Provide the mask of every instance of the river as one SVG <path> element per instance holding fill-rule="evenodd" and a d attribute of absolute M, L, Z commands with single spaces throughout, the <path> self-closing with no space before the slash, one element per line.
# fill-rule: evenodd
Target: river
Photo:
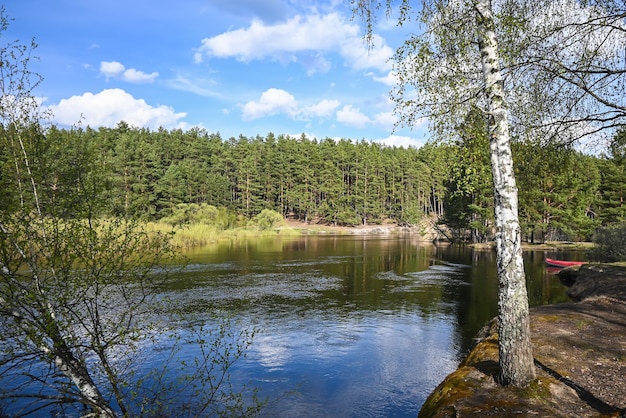
<path fill-rule="evenodd" d="M 231 382 L 236 391 L 244 385 L 258 389 L 260 398 L 270 401 L 262 411 L 262 417 L 415 417 L 430 392 L 453 370 L 468 351 L 477 332 L 497 314 L 497 283 L 494 251 L 477 251 L 461 246 L 438 246 L 421 242 L 412 235 L 371 236 L 315 236 L 262 238 L 222 242 L 187 252 L 188 263 L 173 273 L 166 283 L 158 288 L 158 298 L 170 300 L 185 312 L 184 320 L 173 324 L 184 334 L 192 325 L 204 324 L 206 329 L 215 328 L 215 323 L 207 313 L 216 310 L 231 317 L 230 325 L 236 334 L 242 330 L 257 330 L 247 354 L 232 366 Z M 557 254 L 553 252 L 524 252 L 530 306 L 567 301 L 566 288 L 545 267 L 543 258 L 580 258 L 580 254 Z M 140 375 L 152 367 L 191 359 L 199 354 L 196 345 L 183 345 L 176 359 L 165 359 L 161 346 L 146 345 L 145 356 L 135 366 Z M 3 412 L 12 413 L 29 404 L 21 402 Z"/>
<path fill-rule="evenodd" d="M 260 390 L 260 396 L 271 400 L 261 415 L 271 417 L 415 417 L 429 393 L 452 371 L 467 352 L 477 331 L 497 314 L 497 283 L 494 251 L 474 251 L 463 246 L 436 246 L 421 242 L 411 236 L 313 236 L 249 240 L 241 242 L 225 242 L 188 252 L 190 265 L 171 282 L 166 292 L 186 305 L 201 310 L 210 306 L 229 312 L 237 323 L 258 330 L 247 356 L 233 367 L 234 384 L 246 383 Z M 543 261 L 545 256 L 560 257 L 550 252 L 526 252 L 524 256 L 530 306 L 567 301 L 566 289 L 555 276 L 547 271 Z"/>

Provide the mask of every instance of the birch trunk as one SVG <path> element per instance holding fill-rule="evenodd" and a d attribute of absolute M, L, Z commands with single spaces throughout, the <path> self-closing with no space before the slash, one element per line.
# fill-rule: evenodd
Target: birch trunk
<path fill-rule="evenodd" d="M 81 362 L 74 357 L 69 350 L 64 347 L 64 349 L 56 348 L 54 354 L 54 363 L 76 386 L 79 390 L 81 394 L 92 408 L 96 416 L 113 418 L 117 416 L 102 395 L 86 369 Z"/>
<path fill-rule="evenodd" d="M 531 344 L 528 301 L 522 255 L 520 230 L 518 216 L 518 194 L 514 175 L 506 104 L 504 98 L 504 87 L 499 64 L 498 47 L 495 31 L 495 26 L 490 0 L 476 0 L 474 6 L 477 13 L 478 32 L 485 89 L 489 102 L 490 151 L 493 177 L 496 231 L 497 271 L 499 283 L 499 312 L 498 316 L 500 376 L 502 383 L 508 383 L 518 386 L 525 386 L 536 378 Z"/>
<path fill-rule="evenodd" d="M 77 359 L 68 347 L 65 341 L 61 336 L 53 318 L 48 315 L 47 326 L 44 325 L 48 335 L 52 342 L 49 346 L 41 342 L 38 345 L 39 350 L 46 355 L 54 358 L 54 364 L 61 372 L 75 384 L 84 399 L 84 403 L 92 408 L 96 416 L 113 418 L 118 416 L 102 395 L 99 389 L 91 377 L 83 362 Z M 9 315 L 24 332 L 24 335 L 37 335 L 37 330 L 33 329 L 32 324 L 28 324 L 21 313 L 8 307 L 4 298 L 0 297 L 0 306 L 6 310 L 11 311 Z M 5 266 L 1 266 L 0 271 L 7 276 L 12 275 Z M 0 230 L 4 232 L 6 230 L 0 223 Z M 42 321 L 41 324 L 46 324 L 46 321 Z"/>

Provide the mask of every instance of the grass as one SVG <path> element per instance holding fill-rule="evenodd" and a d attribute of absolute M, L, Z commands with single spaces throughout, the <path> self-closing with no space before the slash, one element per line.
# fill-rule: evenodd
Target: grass
<path fill-rule="evenodd" d="M 216 226 L 204 224 L 198 224 L 179 226 L 175 227 L 165 223 L 151 222 L 146 225 L 148 232 L 172 233 L 172 244 L 181 249 L 186 249 L 203 246 L 223 240 L 228 239 L 236 239 L 254 237 L 296 236 L 300 236 L 300 232 L 292 228 L 286 228 L 262 230 L 253 226 L 240 227 L 224 230 L 217 228 Z"/>

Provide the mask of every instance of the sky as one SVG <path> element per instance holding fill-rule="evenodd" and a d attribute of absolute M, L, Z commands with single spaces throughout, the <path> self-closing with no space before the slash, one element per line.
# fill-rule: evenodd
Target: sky
<path fill-rule="evenodd" d="M 421 146 L 429 136 L 425 125 L 393 129 L 396 120 L 389 94 L 394 82 L 390 60 L 395 50 L 411 32 L 411 26 L 400 27 L 382 14 L 373 27 L 375 38 L 371 49 L 364 40 L 365 26 L 359 18 L 353 18 L 349 0 L 12 0 L 5 2 L 5 13 L 13 20 L 4 36 L 27 43 L 34 38 L 38 45 L 35 54 L 39 58 L 30 68 L 44 76 L 44 81 L 35 93 L 53 113 L 55 123 L 60 126 L 114 127 L 122 120 L 135 127 L 177 129 L 203 128 L 224 138 L 276 134 L 325 138 L 380 141 L 393 146 Z"/>

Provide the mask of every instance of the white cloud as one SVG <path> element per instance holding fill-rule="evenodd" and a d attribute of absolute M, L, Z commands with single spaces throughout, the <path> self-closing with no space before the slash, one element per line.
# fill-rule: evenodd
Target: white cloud
<path fill-rule="evenodd" d="M 377 114 L 376 114 L 374 118 L 374 122 L 378 125 L 384 128 L 391 129 L 394 127 L 397 121 L 397 117 L 391 112 L 382 112 Z"/>
<path fill-rule="evenodd" d="M 180 120 L 185 117 L 186 113 L 176 113 L 172 107 L 162 105 L 157 107 L 150 106 L 142 99 L 136 99 L 122 89 L 107 89 L 95 94 L 87 92 L 80 96 L 75 96 L 61 100 L 58 104 L 47 107 L 53 112 L 55 121 L 64 125 L 72 125 L 82 120 L 83 124 L 95 127 L 105 126 L 113 127 L 123 120 L 132 126 L 145 127 L 156 129 L 160 127 L 169 128 L 184 127 L 185 123 Z"/>
<path fill-rule="evenodd" d="M 120 63 L 115 61 L 107 62 L 104 61 L 100 63 L 100 70 L 101 74 L 105 75 L 106 79 L 114 77 L 119 77 L 125 70 L 125 66 Z"/>
<path fill-rule="evenodd" d="M 336 47 L 338 38 L 358 36 L 359 30 L 358 26 L 345 24 L 339 14 L 331 14 L 324 16 L 314 15 L 307 17 L 296 16 L 286 22 L 273 25 L 265 25 L 262 21 L 255 19 L 247 29 L 239 29 L 223 33 L 214 37 L 204 39 L 200 50 L 210 56 L 221 57 L 235 57 L 240 60 L 245 61 L 264 58 L 279 53 L 293 53 L 305 50 L 330 50 Z"/>
<path fill-rule="evenodd" d="M 379 142 L 389 146 L 401 147 L 405 148 L 412 147 L 419 148 L 427 142 L 425 138 L 420 139 L 412 137 L 399 135 L 391 135 L 388 137 L 374 142 Z"/>
<path fill-rule="evenodd" d="M 331 115 L 334 111 L 341 103 L 337 100 L 331 100 L 325 99 L 317 104 L 310 106 L 304 108 L 302 113 L 306 115 L 320 117 L 326 117 Z"/>
<path fill-rule="evenodd" d="M 271 88 L 262 93 L 258 101 L 250 101 L 243 105 L 242 111 L 244 120 L 251 120 L 278 114 L 284 114 L 293 119 L 306 120 L 316 117 L 318 118 L 330 116 L 336 108 L 340 105 L 340 101 L 325 99 L 313 105 L 301 105 L 292 94 L 282 89 Z"/>
<path fill-rule="evenodd" d="M 132 68 L 126 70 L 123 75 L 123 79 L 126 81 L 136 83 L 152 82 L 159 76 L 159 72 L 153 72 L 149 74 L 143 72 Z"/>
<path fill-rule="evenodd" d="M 392 55 L 392 50 L 381 37 L 375 35 L 373 47 L 370 51 L 363 39 L 361 28 L 356 24 L 347 22 L 338 12 L 324 15 L 315 14 L 306 16 L 296 16 L 284 22 L 272 25 L 267 25 L 259 20 L 254 20 L 249 27 L 229 31 L 213 37 L 204 39 L 195 56 L 195 62 L 201 62 L 204 56 L 222 58 L 233 57 L 244 62 L 269 58 L 285 64 L 296 61 L 310 67 L 308 73 L 327 71 L 330 67 L 330 61 L 320 53 L 338 53 L 344 58 L 348 65 L 356 69 L 375 68 L 385 72 L 391 68 L 388 60 Z"/>
<path fill-rule="evenodd" d="M 337 111 L 337 120 L 342 123 L 360 128 L 371 122 L 370 119 L 357 108 L 356 108 L 351 105 L 345 105 L 343 108 Z"/>
<path fill-rule="evenodd" d="M 372 49 L 368 49 L 368 46 L 361 35 L 345 39 L 340 46 L 340 52 L 352 68 L 359 69 L 375 68 L 383 71 L 387 71 L 391 69 L 391 64 L 389 61 L 393 54 L 393 50 L 385 44 L 384 40 L 378 35 L 373 36 L 372 45 Z"/>
<path fill-rule="evenodd" d="M 296 101 L 294 96 L 282 89 L 271 88 L 261 94 L 260 101 L 250 101 L 243 106 L 243 118 L 246 120 L 256 119 L 261 117 L 284 113 L 290 116 L 296 115 Z"/>
<path fill-rule="evenodd" d="M 295 120 L 307 121 L 318 118 L 336 117 L 337 122 L 353 127 L 362 128 L 368 125 L 380 127 L 387 130 L 392 130 L 396 123 L 397 119 L 393 112 L 388 110 L 387 101 L 380 105 L 384 110 L 371 117 L 367 116 L 361 109 L 349 104 L 340 108 L 341 104 L 340 100 L 324 99 L 314 104 L 302 103 L 292 94 L 282 89 L 270 88 L 261 94 L 258 100 L 249 101 L 242 106 L 242 119 L 251 120 L 281 114 Z"/>
<path fill-rule="evenodd" d="M 388 72 L 386 76 L 380 77 L 379 77 L 372 75 L 372 77 L 375 81 L 380 82 L 388 86 L 393 87 L 399 84 L 399 80 L 396 74 L 390 71 L 391 72 Z"/>
<path fill-rule="evenodd" d="M 143 72 L 132 68 L 126 69 L 124 65 L 116 61 L 108 62 L 104 61 L 100 63 L 100 73 L 106 76 L 107 81 L 111 78 L 119 78 L 125 81 L 133 83 L 151 83 L 159 76 L 159 72 L 153 72 L 149 74 Z"/>

